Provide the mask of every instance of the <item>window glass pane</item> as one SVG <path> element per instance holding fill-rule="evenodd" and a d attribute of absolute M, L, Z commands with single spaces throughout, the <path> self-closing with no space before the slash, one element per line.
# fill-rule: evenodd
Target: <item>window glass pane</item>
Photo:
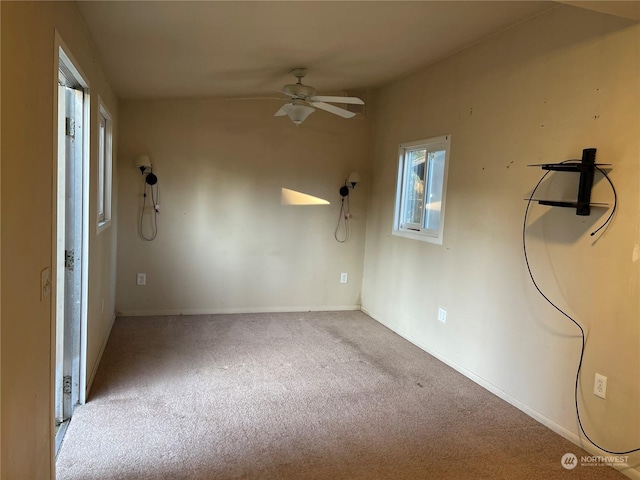
<path fill-rule="evenodd" d="M 425 177 L 425 166 L 426 149 L 419 149 L 417 150 L 410 150 L 406 152 L 405 159 L 405 186 L 403 203 L 404 207 L 402 222 L 412 224 L 420 225 L 422 221 L 424 199 Z"/>
<path fill-rule="evenodd" d="M 444 150 L 433 151 L 428 153 L 427 166 L 427 194 L 425 198 L 425 213 L 424 217 L 423 228 L 431 230 L 439 230 L 443 186 L 444 184 L 445 159 L 446 151 Z"/>
<path fill-rule="evenodd" d="M 97 171 L 98 175 L 98 215 L 99 220 L 104 220 L 105 202 L 105 167 L 106 127 L 104 118 L 100 116 L 100 121 L 99 136 L 98 140 L 99 144 L 98 165 Z"/>

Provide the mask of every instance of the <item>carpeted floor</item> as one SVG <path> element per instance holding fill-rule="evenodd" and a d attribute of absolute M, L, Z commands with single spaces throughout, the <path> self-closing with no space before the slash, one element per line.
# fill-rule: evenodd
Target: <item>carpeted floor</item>
<path fill-rule="evenodd" d="M 579 457 L 588 454 L 360 312 L 312 312 L 302 313 L 117 318 L 87 405 L 77 408 L 57 460 L 58 480 L 124 479 L 437 479 L 539 479 L 620 479 L 626 477 L 609 467 L 578 466 L 570 471 L 561 466 L 561 457 L 570 451 Z"/>

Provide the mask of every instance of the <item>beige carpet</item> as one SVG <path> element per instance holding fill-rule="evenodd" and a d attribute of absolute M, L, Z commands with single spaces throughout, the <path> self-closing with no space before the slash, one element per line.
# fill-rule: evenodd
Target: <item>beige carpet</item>
<path fill-rule="evenodd" d="M 581 466 L 566 471 L 559 460 L 568 451 L 580 456 L 588 454 L 358 311 L 300 313 L 118 318 L 115 324 L 87 404 L 76 409 L 57 461 L 57 478 L 63 480 L 118 479 L 451 479 L 596 479 L 601 480 L 626 478 L 612 468 Z"/>

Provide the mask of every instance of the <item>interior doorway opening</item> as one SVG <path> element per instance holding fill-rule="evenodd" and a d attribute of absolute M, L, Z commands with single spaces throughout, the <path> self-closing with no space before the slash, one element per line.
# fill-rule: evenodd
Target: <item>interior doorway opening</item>
<path fill-rule="evenodd" d="M 85 402 L 85 333 L 87 300 L 88 200 L 88 144 L 89 112 L 88 85 L 60 41 L 58 48 L 57 93 L 57 172 L 55 194 L 56 216 L 53 253 L 56 276 L 56 289 L 53 315 L 54 319 L 53 360 L 53 384 L 55 452 L 57 454 L 76 405 Z"/>

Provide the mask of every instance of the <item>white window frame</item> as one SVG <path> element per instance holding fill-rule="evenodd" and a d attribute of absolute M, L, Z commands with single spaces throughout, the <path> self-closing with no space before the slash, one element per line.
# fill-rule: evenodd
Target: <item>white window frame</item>
<path fill-rule="evenodd" d="M 393 227 L 392 234 L 398 236 L 414 239 L 435 244 L 442 245 L 444 229 L 446 194 L 451 136 L 451 134 L 399 144 L 397 184 Z M 439 224 L 437 229 L 423 228 L 424 214 L 429 210 L 426 206 L 426 199 L 429 195 L 428 182 L 425 180 L 425 189 L 423 199 L 423 221 L 419 224 L 402 224 L 406 206 L 404 202 L 405 194 L 408 163 L 408 154 L 417 150 L 427 150 L 427 157 L 429 152 L 445 150 L 444 168 L 442 182 L 442 195 L 440 203 Z M 425 162 L 425 179 L 429 177 L 428 162 Z"/>
<path fill-rule="evenodd" d="M 97 234 L 109 227 L 111 221 L 112 209 L 112 180 L 113 158 L 113 133 L 112 118 L 109 112 L 100 99 L 99 101 L 98 126 L 97 140 L 98 144 L 96 186 L 97 184 L 97 202 L 96 206 L 97 220 Z"/>

